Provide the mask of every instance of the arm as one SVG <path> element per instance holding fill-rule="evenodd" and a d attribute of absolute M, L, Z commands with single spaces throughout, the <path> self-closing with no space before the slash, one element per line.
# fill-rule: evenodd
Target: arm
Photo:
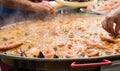
<path fill-rule="evenodd" d="M 32 2 L 28 0 L 0 0 L 0 4 L 1 4 L 9 8 L 16 9 L 20 9 L 24 10 L 35 11 L 39 12 L 44 11 L 49 12 L 53 11 L 53 7 L 46 1 L 45 1 L 38 3 Z"/>
<path fill-rule="evenodd" d="M 0 4 L 1 4 L 9 8 L 18 9 L 30 10 L 29 9 L 31 6 L 32 8 L 32 2 L 28 0 L 0 0 Z"/>

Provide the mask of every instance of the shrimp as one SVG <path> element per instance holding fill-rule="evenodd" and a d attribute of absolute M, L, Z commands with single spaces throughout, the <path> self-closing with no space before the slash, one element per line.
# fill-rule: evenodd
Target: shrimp
<path fill-rule="evenodd" d="M 114 9 L 120 6 L 119 2 L 117 1 L 109 1 L 103 4 L 101 4 L 101 5 L 96 7 L 96 11 L 98 11 L 103 14 L 109 13 L 110 12 Z"/>
<path fill-rule="evenodd" d="M 63 48 L 63 56 L 65 56 L 67 58 L 72 58 L 77 56 L 75 52 L 71 50 L 72 44 L 72 42 L 70 41 L 68 41 Z"/>
<path fill-rule="evenodd" d="M 67 50 L 63 52 L 63 56 L 65 56 L 67 58 L 73 58 L 77 57 L 76 53 L 72 50 L 68 49 L 70 50 Z"/>
<path fill-rule="evenodd" d="M 106 14 L 112 11 L 112 10 L 107 9 L 107 10 L 100 11 L 101 14 Z"/>
<path fill-rule="evenodd" d="M 48 58 L 53 58 L 55 54 L 55 53 L 54 49 L 50 48 L 48 48 L 48 49 L 44 54 L 45 57 Z"/>
<path fill-rule="evenodd" d="M 90 56 L 88 57 L 94 56 L 98 56 L 99 55 L 99 51 L 95 49 L 88 49 L 85 51 L 85 55 Z"/>
<path fill-rule="evenodd" d="M 105 53 L 109 55 L 117 53 L 116 52 L 114 49 L 110 48 L 108 49 L 107 50 L 106 48 Z"/>
<path fill-rule="evenodd" d="M 120 5 L 119 3 L 114 5 L 113 4 L 112 9 L 114 9 L 118 8 Z"/>
<path fill-rule="evenodd" d="M 86 45 L 91 46 L 92 46 L 96 47 L 98 44 L 96 41 L 92 40 L 85 40 Z"/>
<path fill-rule="evenodd" d="M 23 44 L 22 42 L 15 42 L 17 43 L 12 43 L 7 45 L 1 46 L 0 45 L 0 50 L 6 50 L 14 48 L 19 46 Z"/>
<path fill-rule="evenodd" d="M 118 42 L 114 39 L 109 37 L 101 36 L 100 35 L 101 40 L 113 43 L 114 43 Z"/>
<path fill-rule="evenodd" d="M 89 46 L 96 47 L 102 49 L 106 49 L 107 47 L 106 46 L 99 43 L 93 40 L 85 40 L 86 45 Z"/>
<path fill-rule="evenodd" d="M 112 10 L 111 7 L 105 4 L 104 6 L 104 4 L 99 6 L 95 9 L 98 11 L 103 11 L 107 10 L 111 11 Z"/>
<path fill-rule="evenodd" d="M 119 4 L 118 0 L 114 1 L 116 0 L 113 1 L 111 0 L 111 2 L 106 3 L 110 6 L 112 6 L 116 4 Z"/>

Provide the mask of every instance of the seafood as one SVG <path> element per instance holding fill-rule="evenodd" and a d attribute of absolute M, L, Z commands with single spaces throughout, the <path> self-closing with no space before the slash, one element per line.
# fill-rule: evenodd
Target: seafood
<path fill-rule="evenodd" d="M 120 5 L 120 1 L 118 0 L 109 0 L 107 1 L 106 1 L 102 3 L 99 3 L 93 7 L 95 8 L 91 10 L 93 11 L 101 14 L 106 14 L 111 12 L 113 10 L 119 7 Z"/>
<path fill-rule="evenodd" d="M 93 40 L 86 40 L 85 42 L 87 46 L 98 47 L 96 48 L 105 49 L 108 48 L 106 46 L 99 43 Z"/>
<path fill-rule="evenodd" d="M 98 56 L 99 55 L 99 51 L 95 49 L 87 49 L 85 52 L 86 55 L 90 57 L 93 56 Z"/>
<path fill-rule="evenodd" d="M 0 50 L 6 50 L 14 48 L 19 46 L 23 44 L 24 43 L 19 42 L 15 42 L 17 43 L 11 43 L 7 45 L 1 46 L 0 45 Z"/>
<path fill-rule="evenodd" d="M 103 29 L 101 24 L 100 23 L 103 17 L 82 17 L 77 14 L 70 15 L 64 16 L 57 16 L 49 20 L 40 20 L 32 22 L 19 24 L 7 26 L 0 29 L 0 53 L 8 55 L 25 57 L 30 58 L 59 58 L 57 59 L 66 58 L 77 58 L 96 57 L 108 55 L 111 55 L 120 54 L 120 46 L 119 48 L 120 42 L 120 38 L 114 37 L 114 38 L 107 32 Z"/>
<path fill-rule="evenodd" d="M 107 49 L 106 48 L 105 53 L 108 55 L 112 55 L 116 53 L 116 50 L 115 50 L 111 48 Z"/>
<path fill-rule="evenodd" d="M 66 58 L 76 58 L 77 56 L 77 54 L 72 50 L 67 50 L 63 52 L 63 54 L 65 57 Z"/>
<path fill-rule="evenodd" d="M 47 48 L 49 49 L 45 51 L 44 56 L 47 58 L 53 58 L 55 54 L 55 53 L 54 49 L 50 48 Z"/>
<path fill-rule="evenodd" d="M 108 37 L 100 36 L 101 40 L 113 43 L 114 43 L 118 42 L 114 39 L 110 37 Z"/>
<path fill-rule="evenodd" d="M 95 47 L 99 45 L 100 44 L 93 40 L 87 40 L 85 41 L 86 45 L 90 46 L 94 46 Z"/>

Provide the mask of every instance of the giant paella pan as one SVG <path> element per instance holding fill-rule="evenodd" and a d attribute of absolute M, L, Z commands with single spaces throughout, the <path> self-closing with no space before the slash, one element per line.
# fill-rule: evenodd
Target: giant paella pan
<path fill-rule="evenodd" d="M 0 56 L 4 62 L 5 62 L 13 66 L 18 67 L 33 69 L 33 67 L 39 70 L 41 70 L 47 67 L 49 68 L 49 67 L 54 69 L 63 67 L 64 69 L 68 68 L 70 69 L 74 68 L 89 67 L 97 67 L 106 65 L 110 65 L 112 64 L 112 60 L 116 60 L 120 58 L 120 39 L 115 37 L 104 30 L 101 25 L 101 20 L 102 20 L 104 16 L 82 16 L 78 14 L 80 13 L 72 13 L 74 14 L 66 15 L 58 15 L 49 19 L 39 20 L 39 19 L 32 21 L 27 21 L 29 22 L 24 21 L 11 24 L 6 24 L 3 26 L 1 26 L 0 33 Z M 76 63 L 80 63 L 80 64 L 78 64 Z"/>

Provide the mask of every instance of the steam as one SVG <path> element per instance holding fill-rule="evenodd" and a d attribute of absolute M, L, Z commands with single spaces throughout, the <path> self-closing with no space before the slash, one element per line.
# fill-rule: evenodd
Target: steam
<path fill-rule="evenodd" d="M 46 13 L 29 13 L 31 14 L 25 13 L 20 13 L 16 12 L 10 16 L 6 18 L 4 18 L 4 26 L 7 25 L 21 23 L 21 22 L 24 23 L 33 22 L 39 20 L 45 20 L 43 21 L 48 20 L 49 20 L 53 18 L 53 16 L 45 14 Z"/>
<path fill-rule="evenodd" d="M 18 8 L 14 11 L 15 12 L 11 14 L 6 17 L 2 18 L 1 16 L 0 19 L 0 28 L 2 26 L 11 24 L 16 23 L 30 21 L 43 20 L 48 20 L 54 17 L 50 15 L 43 12 L 38 13 L 34 12 L 26 11 L 21 10 L 21 6 L 20 6 L 16 4 L 13 5 Z M 3 2 L 5 1 L 0 0 L 1 4 L 4 4 Z M 1 8 L 0 11 L 1 12 L 4 10 Z M 2 6 L 3 5 L 1 5 L 1 6 Z"/>

